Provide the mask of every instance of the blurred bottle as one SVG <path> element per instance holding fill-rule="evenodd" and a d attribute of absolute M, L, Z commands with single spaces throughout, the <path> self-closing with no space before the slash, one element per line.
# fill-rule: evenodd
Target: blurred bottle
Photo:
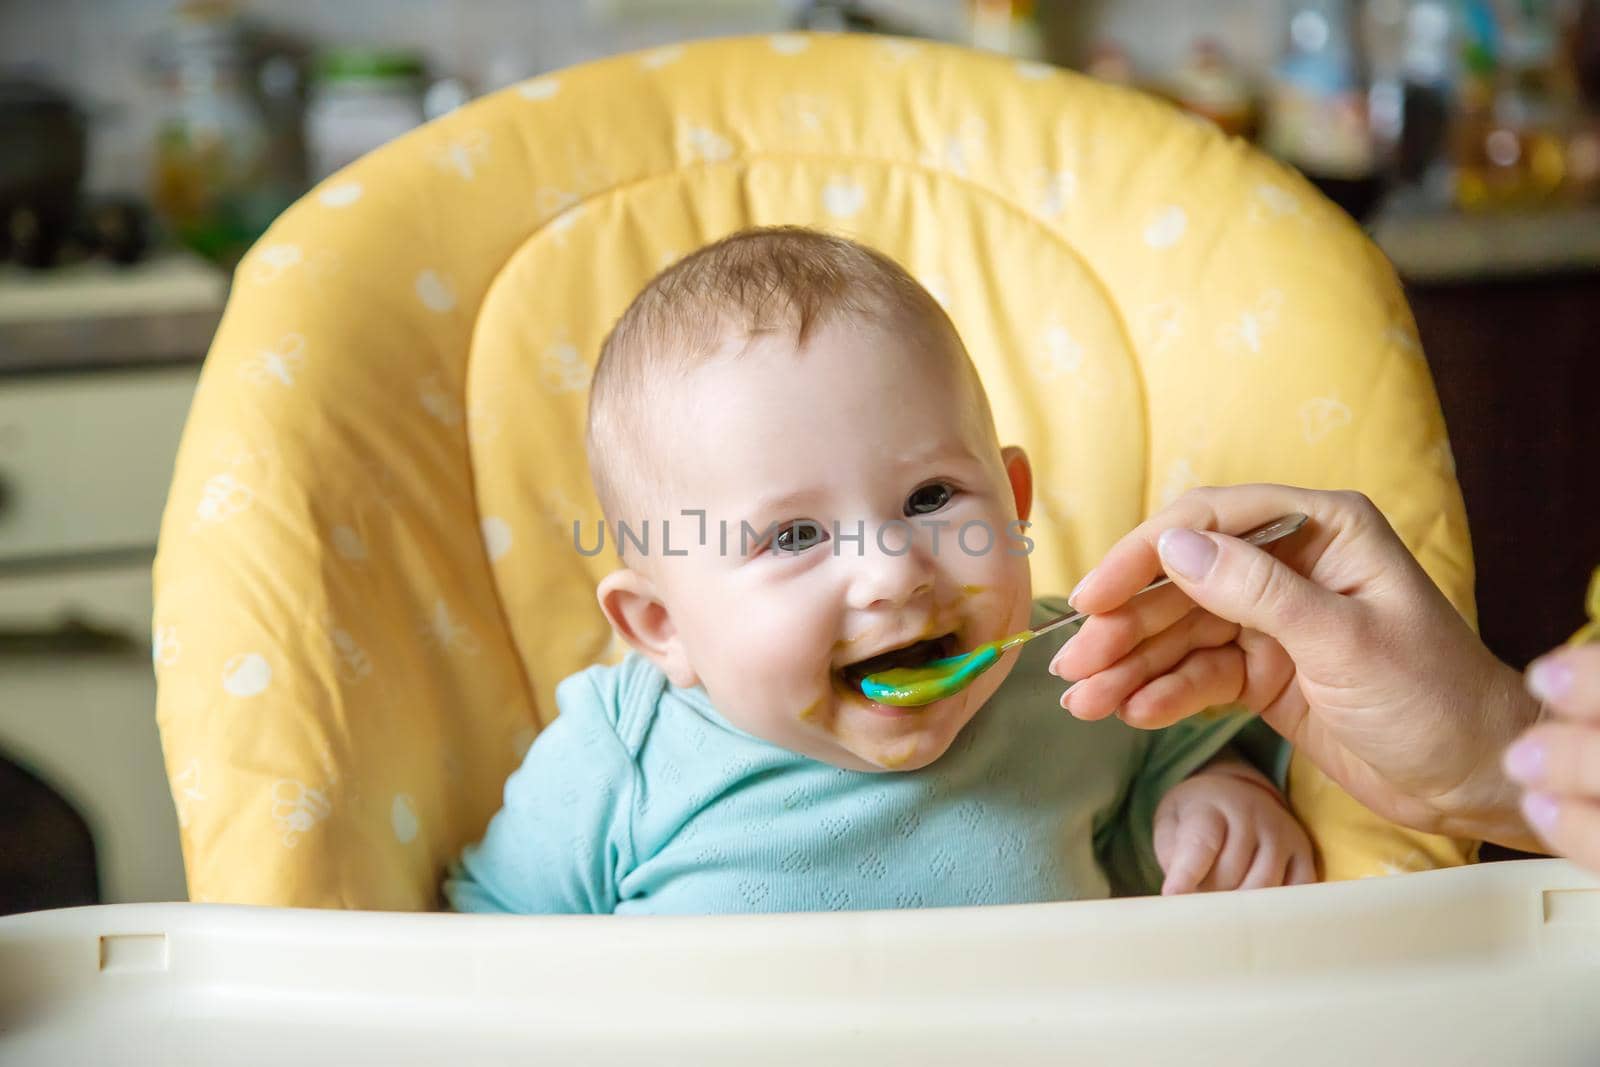
<path fill-rule="evenodd" d="M 1581 114 L 1568 146 L 1568 178 L 1570 194 L 1573 199 L 1589 202 L 1600 200 L 1600 0 L 1582 0 L 1569 15 L 1567 52 L 1580 97 Z"/>
<path fill-rule="evenodd" d="M 1034 0 L 969 0 L 970 32 L 971 43 L 976 47 L 1037 61 L 1045 59 L 1046 51 L 1044 40 L 1035 17 Z"/>
<path fill-rule="evenodd" d="M 1117 85 L 1134 86 L 1137 81 L 1137 75 L 1130 56 L 1124 47 L 1114 41 L 1098 41 L 1090 48 L 1083 69 L 1084 73 L 1098 80 Z"/>
<path fill-rule="evenodd" d="M 1567 179 L 1567 143 L 1575 127 L 1577 95 L 1575 83 L 1560 46 L 1559 0 L 1506 0 L 1512 10 L 1507 41 L 1507 75 L 1496 106 L 1498 119 L 1518 138 L 1523 164 L 1521 199 L 1527 206 L 1544 206 L 1560 196 Z"/>
<path fill-rule="evenodd" d="M 1457 202 L 1463 209 L 1541 208 L 1568 197 L 1582 178 L 1582 126 L 1578 116 L 1576 83 L 1561 44 L 1560 10 L 1555 0 L 1503 0 L 1498 9 L 1489 13 L 1497 18 L 1499 46 L 1493 62 L 1478 69 L 1471 97 L 1464 102 L 1458 150 Z M 1579 148 L 1579 175 L 1569 174 L 1569 149 Z"/>
<path fill-rule="evenodd" d="M 1461 76 L 1456 117 L 1451 138 L 1451 156 L 1455 171 L 1454 199 L 1457 206 L 1467 211 L 1486 210 L 1497 196 L 1497 189 L 1508 183 L 1502 167 L 1495 162 L 1490 135 L 1495 129 L 1493 111 L 1501 53 L 1499 25 L 1489 0 L 1458 0 L 1460 20 L 1460 44 Z"/>
<path fill-rule="evenodd" d="M 259 103 L 268 134 L 267 167 L 270 179 L 288 198 L 297 195 L 307 187 L 307 159 L 303 133 L 303 119 L 306 105 L 308 60 L 303 46 L 296 42 L 262 40 L 257 42 L 258 60 L 255 79 Z"/>
<path fill-rule="evenodd" d="M 1580 9 L 1573 21 L 1571 53 L 1577 76 L 1588 107 L 1592 112 L 1600 112 L 1600 0 L 1582 0 Z"/>
<path fill-rule="evenodd" d="M 232 5 L 224 0 L 190 0 L 177 6 L 158 64 L 163 98 L 157 133 L 152 198 L 158 212 L 182 243 L 221 263 L 231 265 L 286 204 L 287 192 L 274 186 L 268 167 L 269 133 L 250 90 L 247 58 L 240 24 Z"/>
<path fill-rule="evenodd" d="M 1251 85 L 1236 65 L 1232 63 L 1219 41 L 1203 37 L 1194 43 L 1186 60 L 1173 74 L 1167 91 L 1175 103 L 1185 111 L 1211 121 L 1227 134 L 1249 139 L 1256 133 L 1256 111 Z"/>
<path fill-rule="evenodd" d="M 1451 0 L 1411 0 L 1406 9 L 1400 71 L 1401 102 L 1400 125 L 1392 159 L 1393 174 L 1399 183 L 1419 190 L 1425 203 L 1435 207 L 1449 204 L 1455 186 L 1455 169 L 1450 150 L 1452 130 L 1461 98 L 1460 44 Z"/>
<path fill-rule="evenodd" d="M 1367 0 L 1360 11 L 1361 31 L 1368 62 L 1368 110 L 1370 131 L 1381 168 L 1393 172 L 1404 128 L 1404 62 L 1408 35 L 1407 30 L 1408 0 Z"/>
<path fill-rule="evenodd" d="M 1268 96 L 1264 143 L 1280 158 L 1297 167 L 1331 199 L 1359 220 L 1375 206 L 1384 184 L 1369 122 L 1366 68 L 1356 24 L 1356 10 L 1351 0 L 1292 0 L 1288 5 L 1288 31 L 1284 53 L 1273 75 Z"/>
<path fill-rule="evenodd" d="M 306 116 L 306 138 L 312 180 L 321 180 L 369 151 L 425 122 L 422 81 L 424 69 L 421 57 L 413 53 L 350 48 L 330 52 L 321 60 Z"/>
<path fill-rule="evenodd" d="M 799 7 L 792 23 L 796 29 L 818 32 L 845 32 L 878 33 L 895 36 L 918 36 L 916 29 L 897 19 L 887 18 L 879 11 L 866 9 L 856 0 L 808 0 Z"/>
<path fill-rule="evenodd" d="M 41 82 L 22 78 L 0 78 L 0 262 L 10 258 L 33 268 L 52 266 L 66 241 L 78 203 L 88 157 L 88 119 L 68 95 Z"/>

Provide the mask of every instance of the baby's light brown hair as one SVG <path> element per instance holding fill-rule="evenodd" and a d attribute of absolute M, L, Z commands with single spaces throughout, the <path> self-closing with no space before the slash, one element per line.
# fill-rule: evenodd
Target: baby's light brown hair
<path fill-rule="evenodd" d="M 654 450 L 644 446 L 652 409 L 664 386 L 682 377 L 733 340 L 750 341 L 772 333 L 788 333 L 800 349 L 817 328 L 845 315 L 900 329 L 925 332 L 933 348 L 957 355 L 987 414 L 987 400 L 953 325 L 936 300 L 893 259 L 855 242 L 802 227 L 784 226 L 741 231 L 698 250 L 661 272 L 638 294 L 605 339 L 591 384 L 586 442 L 591 476 L 607 519 L 632 518 L 643 486 L 660 480 L 666 472 L 649 469 Z"/>

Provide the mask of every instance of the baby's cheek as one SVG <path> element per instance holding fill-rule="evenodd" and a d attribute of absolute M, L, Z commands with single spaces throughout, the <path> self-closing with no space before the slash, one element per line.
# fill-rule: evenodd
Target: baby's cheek
<path fill-rule="evenodd" d="M 733 617 L 726 626 L 732 638 L 719 649 L 719 674 L 726 687 L 740 693 L 741 703 L 766 719 L 778 718 L 794 722 L 817 717 L 822 702 L 828 697 L 827 680 L 831 643 L 821 644 L 807 630 L 776 625 L 758 626 L 750 618 Z"/>
<path fill-rule="evenodd" d="M 989 590 L 1019 595 L 1026 599 L 1030 598 L 1030 569 L 1027 555 L 1021 551 L 1021 546 L 1008 536 L 1000 536 L 987 552 L 972 559 L 971 577 L 967 581 L 979 584 Z"/>
<path fill-rule="evenodd" d="M 815 634 L 804 627 L 778 625 L 760 633 L 750 632 L 743 642 L 746 650 L 743 661 L 757 666 L 763 676 L 784 680 L 790 683 L 812 678 L 827 664 L 832 642 L 818 641 Z M 745 628 L 748 624 L 736 618 L 729 623 L 734 628 Z"/>

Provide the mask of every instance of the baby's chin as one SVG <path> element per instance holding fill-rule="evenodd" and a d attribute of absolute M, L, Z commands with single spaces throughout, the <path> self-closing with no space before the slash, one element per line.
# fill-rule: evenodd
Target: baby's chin
<path fill-rule="evenodd" d="M 935 763 L 951 747 L 947 743 L 934 751 L 925 746 L 920 746 L 914 750 L 896 752 L 883 752 L 853 748 L 831 753 L 816 753 L 813 757 L 824 763 L 844 770 L 878 774 L 903 773 L 921 770 Z"/>
<path fill-rule="evenodd" d="M 919 708 L 887 708 L 867 700 L 859 690 L 853 690 L 835 675 L 833 679 L 834 715 L 825 736 L 836 750 L 842 749 L 846 758 L 813 753 L 814 757 L 843 768 L 879 772 L 907 772 L 923 769 L 939 761 L 949 750 L 963 729 L 968 729 L 1017 664 L 1018 654 L 1015 650 L 1004 655 L 1000 663 L 980 676 L 970 687 L 947 698 Z"/>
<path fill-rule="evenodd" d="M 922 708 L 900 710 L 900 717 L 885 720 L 879 712 L 867 710 L 864 699 L 840 720 L 841 729 L 831 740 L 857 762 L 857 769 L 887 773 L 916 771 L 926 768 L 944 757 L 973 716 L 972 694 L 964 692 Z"/>
<path fill-rule="evenodd" d="M 863 760 L 870 763 L 868 770 L 874 773 L 905 773 L 921 770 L 935 763 L 947 753 L 954 739 L 938 747 L 922 745 L 910 753 L 880 755 L 875 762 L 871 757 L 863 756 Z"/>
<path fill-rule="evenodd" d="M 948 741 L 929 737 L 921 733 L 906 737 L 874 737 L 861 730 L 843 729 L 838 732 L 822 732 L 802 739 L 793 737 L 785 747 L 825 764 L 845 770 L 869 773 L 886 773 L 915 771 L 931 765 L 947 751 L 953 738 Z"/>

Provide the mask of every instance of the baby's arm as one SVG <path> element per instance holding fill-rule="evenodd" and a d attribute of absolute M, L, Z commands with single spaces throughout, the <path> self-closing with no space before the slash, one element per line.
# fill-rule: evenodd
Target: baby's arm
<path fill-rule="evenodd" d="M 618 881 L 632 863 L 629 818 L 632 803 L 633 763 L 617 735 L 595 686 L 582 675 L 564 681 L 557 692 L 562 714 L 538 736 L 521 767 L 506 782 L 503 806 L 491 821 L 482 841 L 468 847 L 449 873 L 443 888 L 449 906 L 455 911 L 533 914 L 610 913 L 616 909 Z"/>
<path fill-rule="evenodd" d="M 1153 830 L 1155 852 L 1165 874 L 1162 895 L 1310 883 L 1317 880 L 1313 848 L 1306 833 L 1275 787 L 1261 772 L 1226 750 L 1201 769 L 1168 791 L 1157 806 Z"/>

